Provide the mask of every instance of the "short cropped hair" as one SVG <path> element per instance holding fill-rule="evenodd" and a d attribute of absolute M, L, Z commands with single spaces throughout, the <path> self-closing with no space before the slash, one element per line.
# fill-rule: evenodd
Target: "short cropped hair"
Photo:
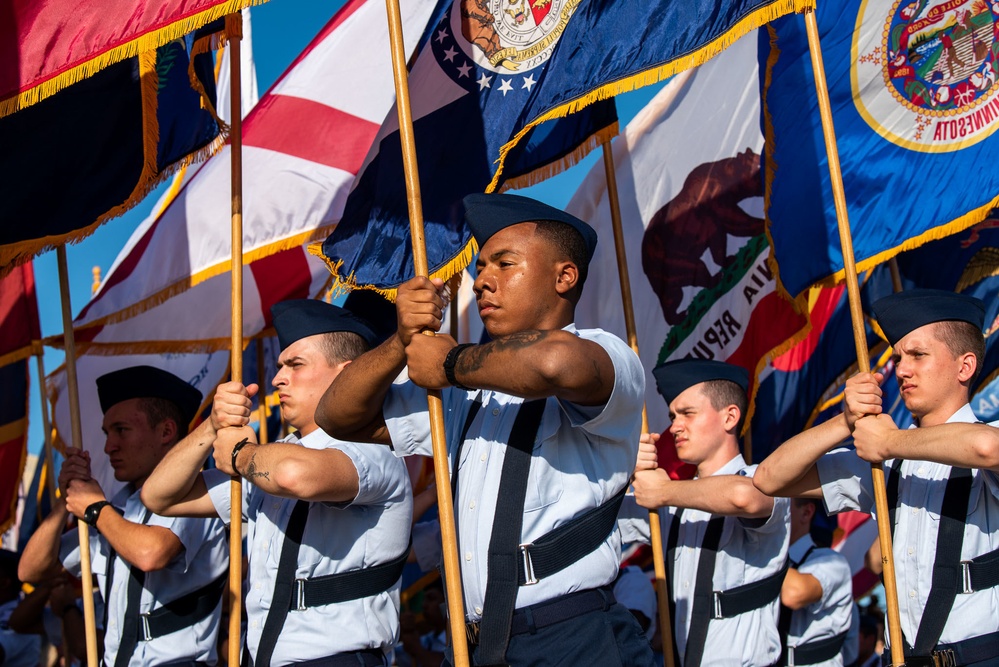
<path fill-rule="evenodd" d="M 745 422 L 748 409 L 748 399 L 745 391 L 737 383 L 727 380 L 711 380 L 703 383 L 702 391 L 709 400 L 714 410 L 721 410 L 730 405 L 734 405 L 740 410 L 740 418 L 736 430 L 737 435 L 741 434 Z"/>
<path fill-rule="evenodd" d="M 568 224 L 552 221 L 537 221 L 536 226 L 537 233 L 552 245 L 558 252 L 576 265 L 579 275 L 577 286 L 577 298 L 587 277 L 589 261 L 587 257 L 586 245 L 582 235 Z"/>
<path fill-rule="evenodd" d="M 335 366 L 346 361 L 352 361 L 370 349 L 368 343 L 357 333 L 341 331 L 321 334 L 319 340 L 319 347 L 330 366 Z"/>
<path fill-rule="evenodd" d="M 146 397 L 139 400 L 139 410 L 144 413 L 151 428 L 168 419 L 175 422 L 177 435 L 175 443 L 188 434 L 189 424 L 180 408 L 169 399 Z"/>
<path fill-rule="evenodd" d="M 936 332 L 938 337 L 955 357 L 962 355 L 969 352 L 975 355 L 977 360 L 976 370 L 969 383 L 969 387 L 973 386 L 974 382 L 981 373 L 985 357 L 985 343 L 984 336 L 977 326 L 969 322 L 948 320 L 939 322 Z"/>

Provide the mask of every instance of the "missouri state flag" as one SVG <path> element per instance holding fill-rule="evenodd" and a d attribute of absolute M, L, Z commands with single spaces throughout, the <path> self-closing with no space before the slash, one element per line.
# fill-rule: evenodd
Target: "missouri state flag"
<path fill-rule="evenodd" d="M 714 57 L 743 34 L 784 13 L 813 6 L 811 0 L 743 0 L 672 2 L 549 0 L 445 0 L 440 3 L 409 77 L 431 274 L 446 278 L 469 262 L 474 248 L 462 221 L 461 197 L 471 192 L 493 191 L 533 183 L 573 163 L 591 148 L 617 133 L 612 97 L 619 92 L 659 81 Z M 406 201 L 396 118 L 393 111 L 376 141 L 378 148 L 354 187 L 341 222 L 322 248 L 340 287 L 371 286 L 390 295 L 395 285 L 413 275 L 408 236 Z"/>
<path fill-rule="evenodd" d="M 577 3 L 560 0 L 537 4 L 448 0 L 440 3 L 424 34 L 409 79 L 430 274 L 447 279 L 467 266 L 476 247 L 464 225 L 461 199 L 468 193 L 485 191 L 497 173 L 496 159 L 502 147 L 519 130 L 524 106 L 552 72 L 546 65 Z M 371 287 L 391 298 L 397 285 L 414 275 L 404 172 L 397 112 L 394 107 L 386 118 L 348 198 L 338 226 L 320 248 L 313 245 L 313 251 L 324 256 L 336 278 L 334 288 Z M 617 118 L 612 99 L 539 129 L 526 138 L 511 160 L 516 183 L 532 183 L 572 163 L 601 142 L 617 133 Z"/>
<path fill-rule="evenodd" d="M 820 3 L 816 10 L 858 270 L 862 271 L 905 251 L 980 223 L 999 202 L 999 172 L 993 164 L 999 145 L 999 3 L 989 0 L 846 0 Z M 768 224 L 781 284 L 792 297 L 800 296 L 810 284 L 842 278 L 843 261 L 804 23 L 800 17 L 781 17 L 760 36 Z"/>

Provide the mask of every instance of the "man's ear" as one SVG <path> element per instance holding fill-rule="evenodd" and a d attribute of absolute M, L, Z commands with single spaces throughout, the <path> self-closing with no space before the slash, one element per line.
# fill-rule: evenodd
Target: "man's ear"
<path fill-rule="evenodd" d="M 564 260 L 557 263 L 556 290 L 558 294 L 564 295 L 573 290 L 577 285 L 579 278 L 579 271 L 577 266 L 571 261 Z"/>
<path fill-rule="evenodd" d="M 177 439 L 178 427 L 177 423 L 172 418 L 162 419 L 158 426 L 159 435 L 163 443 L 170 443 Z"/>
<path fill-rule="evenodd" d="M 734 404 L 730 404 L 723 409 L 724 421 L 724 426 L 726 431 L 734 431 L 738 426 L 741 416 L 741 411 L 738 406 Z M 736 433 L 736 437 L 740 434 Z"/>
<path fill-rule="evenodd" d="M 968 382 L 975 374 L 978 364 L 977 356 L 971 352 L 966 352 L 958 357 L 960 364 L 958 378 L 960 382 Z"/>

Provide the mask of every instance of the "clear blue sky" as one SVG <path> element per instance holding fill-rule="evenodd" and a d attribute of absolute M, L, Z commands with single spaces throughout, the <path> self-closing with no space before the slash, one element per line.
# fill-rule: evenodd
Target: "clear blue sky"
<path fill-rule="evenodd" d="M 344 3 L 314 0 L 272 0 L 251 10 L 254 57 L 261 96 Z M 146 217 L 162 193 L 162 186 L 125 215 L 105 224 L 86 240 L 68 247 L 67 258 L 69 270 L 72 308 L 74 317 L 90 299 L 93 266 L 99 267 L 104 275 L 134 230 Z M 37 256 L 34 266 L 43 336 L 57 335 L 63 331 L 55 251 Z M 599 159 L 600 151 L 595 151 L 578 165 L 558 176 L 523 192 L 559 207 L 565 207 L 590 167 Z M 43 435 L 36 365 L 32 360 L 28 451 L 36 454 L 42 449 Z M 618 97 L 618 111 L 622 127 L 648 102 L 660 86 L 651 87 Z M 44 361 L 46 372 L 50 373 L 63 363 L 65 354 L 61 351 L 46 347 Z"/>

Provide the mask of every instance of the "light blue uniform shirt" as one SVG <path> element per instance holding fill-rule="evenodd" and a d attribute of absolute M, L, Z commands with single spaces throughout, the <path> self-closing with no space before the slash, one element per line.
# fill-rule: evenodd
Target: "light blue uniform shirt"
<path fill-rule="evenodd" d="M 844 632 L 848 633 L 842 652 L 830 660 L 814 664 L 818 667 L 838 667 L 844 664 L 845 658 L 850 658 L 849 663 L 856 659 L 857 647 L 848 645 L 851 639 L 849 635 L 853 613 L 852 576 L 849 563 L 845 556 L 831 549 L 815 547 L 809 554 L 806 561 L 798 567 L 798 573 L 814 576 L 822 588 L 822 595 L 819 600 L 793 612 L 788 635 L 788 646 L 793 647 L 834 637 Z M 815 543 L 810 535 L 806 534 L 789 547 L 789 556 L 792 563 L 800 561 Z M 857 640 L 855 635 L 852 639 L 855 644 Z"/>
<path fill-rule="evenodd" d="M 915 639 L 931 587 L 942 501 L 952 466 L 925 461 L 905 460 L 900 469 L 899 499 L 893 545 L 901 624 L 904 635 L 911 643 Z M 817 464 L 825 504 L 829 514 L 850 510 L 875 513 L 871 465 L 858 457 L 852 449 L 838 449 L 820 458 Z M 960 560 L 968 560 L 999 548 L 999 476 L 989 471 L 973 469 L 970 499 Z M 948 644 L 996 631 L 999 627 L 999 587 L 970 594 L 958 593 L 938 643 Z M 958 423 L 970 423 L 978 421 L 969 404 L 965 405 L 947 421 Z M 885 461 L 884 466 L 886 481 L 893 461 Z"/>
<path fill-rule="evenodd" d="M 184 550 L 163 569 L 146 573 L 138 613 L 149 613 L 168 603 L 205 586 L 222 576 L 228 566 L 228 546 L 222 522 L 216 519 L 164 517 L 151 513 L 146 525 L 166 527 L 183 543 Z M 217 639 L 220 621 L 221 603 L 212 615 L 188 628 L 148 641 L 138 641 L 129 665 L 160 665 L 183 660 L 190 660 L 214 664 L 217 660 Z M 107 566 L 111 551 L 110 546 L 97 529 L 90 528 L 92 569 L 108 610 L 108 619 L 105 631 L 104 663 L 113 665 L 121 642 L 122 623 L 126 613 L 126 597 L 130 566 L 117 556 L 113 564 L 112 590 L 107 589 Z M 124 518 L 140 525 L 147 511 L 140 501 L 140 491 L 126 487 L 111 500 L 115 507 L 124 509 Z M 66 569 L 78 577 L 80 572 L 79 537 L 75 529 L 62 536 L 60 557 Z"/>
<path fill-rule="evenodd" d="M 406 466 L 385 446 L 339 441 L 318 429 L 299 440 L 294 434 L 283 440 L 314 449 L 336 448 L 348 456 L 358 472 L 359 488 L 356 498 L 346 503 L 311 503 L 294 578 L 313 578 L 382 564 L 395 559 L 407 549 L 412 515 L 412 494 Z M 271 665 L 280 665 L 365 649 L 391 649 L 399 637 L 399 583 L 386 592 L 365 598 L 289 612 L 274 650 Z M 247 522 L 248 572 L 245 606 L 247 615 L 247 646 L 251 655 L 256 655 L 273 594 L 286 527 L 297 500 L 269 495 L 244 479 L 243 516 Z M 220 516 L 227 521 L 230 515 L 230 478 L 216 469 L 203 473 L 211 498 Z"/>
<path fill-rule="evenodd" d="M 789 499 L 775 497 L 773 511 L 767 519 L 725 518 L 713 575 L 713 591 L 728 591 L 741 585 L 761 580 L 779 571 L 784 565 L 788 552 Z M 703 664 L 733 666 L 766 666 L 776 662 L 781 652 L 777 625 L 779 598 L 768 605 L 730 618 L 711 620 L 703 654 Z M 675 599 L 675 616 L 672 620 L 676 629 L 678 651 L 682 662 L 689 633 L 697 572 L 702 544 L 711 513 L 686 508 L 682 514 L 674 560 L 671 590 Z M 650 543 L 648 511 L 637 505 L 633 496 L 627 496 L 619 520 L 625 542 Z M 713 475 L 740 475 L 752 477 L 757 466 L 748 466 L 739 454 Z M 664 554 L 676 508 L 659 508 Z"/>
<path fill-rule="evenodd" d="M 613 391 L 605 406 L 587 407 L 552 398 L 547 400 L 529 470 L 521 543 L 531 543 L 567 521 L 611 498 L 627 485 L 637 457 L 646 376 L 637 355 L 618 337 L 598 329 L 578 331 L 571 325 L 565 329 L 602 346 L 610 357 L 615 371 Z M 478 394 L 483 404 L 473 421 L 458 464 L 459 478 L 455 512 L 467 619 L 475 622 L 481 618 L 487 580 L 487 557 L 506 446 L 522 399 L 494 391 L 468 392 L 454 388 L 443 390 L 448 445 L 456 444 L 474 397 Z M 577 591 L 599 587 L 611 583 L 617 575 L 620 559 L 621 534 L 615 529 L 601 546 L 568 568 L 518 590 L 517 609 Z M 426 391 L 408 382 L 392 386 L 382 409 L 395 451 L 400 455 L 432 454 Z M 449 453 L 452 472 L 455 468 L 453 448 Z"/>

